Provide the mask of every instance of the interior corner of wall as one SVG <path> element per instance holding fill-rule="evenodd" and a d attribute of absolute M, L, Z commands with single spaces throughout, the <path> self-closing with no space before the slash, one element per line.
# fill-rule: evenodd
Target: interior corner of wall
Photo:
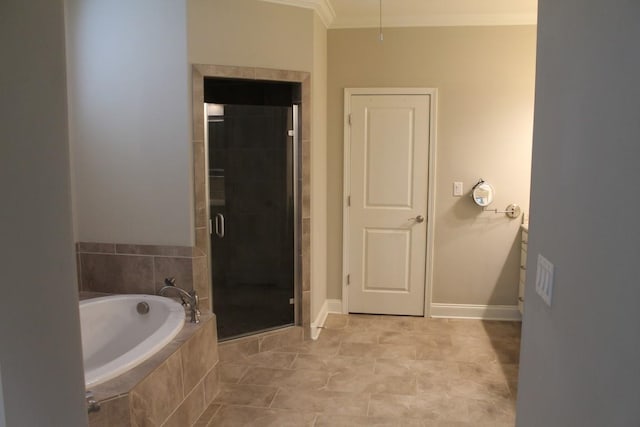
<path fill-rule="evenodd" d="M 188 218 L 189 240 L 189 246 L 195 246 L 196 224 L 195 218 L 196 216 L 196 211 L 195 206 L 196 202 L 195 189 L 195 185 L 194 170 L 193 161 L 191 161 L 189 166 L 190 172 L 189 184 L 188 199 Z"/>
<path fill-rule="evenodd" d="M 2 382 L 2 374 L 1 365 L 0 368 L 0 427 L 6 427 L 5 409 L 4 406 L 4 398 Z"/>
<path fill-rule="evenodd" d="M 325 322 L 329 312 L 328 300 L 325 298 L 317 313 L 311 313 L 311 317 L 314 319 L 311 324 L 312 339 L 317 339 Z"/>

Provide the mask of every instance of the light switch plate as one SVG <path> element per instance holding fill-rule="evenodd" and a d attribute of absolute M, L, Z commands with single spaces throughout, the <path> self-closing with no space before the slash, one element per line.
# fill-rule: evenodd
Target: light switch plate
<path fill-rule="evenodd" d="M 549 307 L 551 305 L 554 275 L 554 265 L 542 255 L 538 253 L 537 266 L 535 287 L 537 292 Z"/>
<path fill-rule="evenodd" d="M 463 182 L 454 182 L 453 189 L 453 196 L 462 196 L 463 194 Z"/>

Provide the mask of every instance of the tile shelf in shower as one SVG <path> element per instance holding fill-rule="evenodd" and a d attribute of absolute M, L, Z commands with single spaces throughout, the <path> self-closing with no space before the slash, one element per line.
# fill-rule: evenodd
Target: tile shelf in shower
<path fill-rule="evenodd" d="M 212 178 L 224 178 L 225 176 L 225 169 L 219 168 L 210 168 L 209 171 L 209 176 Z"/>

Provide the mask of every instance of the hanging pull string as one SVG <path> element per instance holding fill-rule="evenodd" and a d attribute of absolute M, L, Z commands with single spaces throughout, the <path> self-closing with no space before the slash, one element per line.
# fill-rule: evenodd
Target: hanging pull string
<path fill-rule="evenodd" d="M 382 0 L 379 0 L 379 39 L 381 43 L 383 41 L 382 22 Z"/>

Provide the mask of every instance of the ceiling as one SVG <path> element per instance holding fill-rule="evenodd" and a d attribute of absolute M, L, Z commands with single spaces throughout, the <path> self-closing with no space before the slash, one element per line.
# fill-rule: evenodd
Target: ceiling
<path fill-rule="evenodd" d="M 382 26 L 387 27 L 440 26 L 501 25 L 522 25 L 535 24 L 537 16 L 537 0 L 382 0 Z M 328 28 L 354 28 L 377 27 L 380 23 L 380 0 L 262 0 L 264 1 L 314 9 Z"/>

